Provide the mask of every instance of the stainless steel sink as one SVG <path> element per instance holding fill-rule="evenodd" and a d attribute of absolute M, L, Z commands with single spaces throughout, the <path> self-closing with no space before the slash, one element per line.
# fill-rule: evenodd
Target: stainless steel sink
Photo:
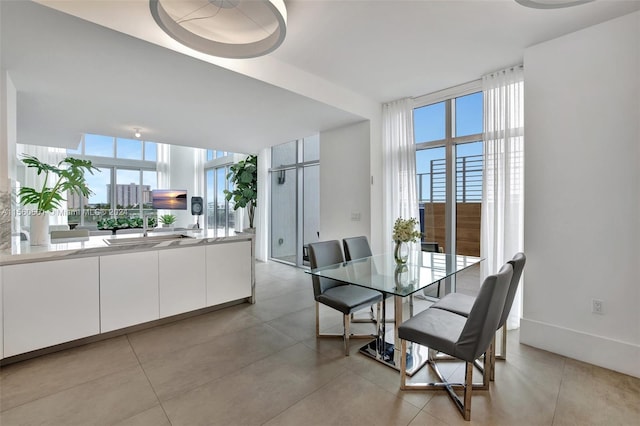
<path fill-rule="evenodd" d="M 108 239 L 104 239 L 104 242 L 108 245 L 112 246 L 119 245 L 129 245 L 144 244 L 157 243 L 167 241 L 171 241 L 185 239 L 191 239 L 195 237 L 182 234 L 169 234 L 167 235 L 143 236 L 127 238 Z"/>

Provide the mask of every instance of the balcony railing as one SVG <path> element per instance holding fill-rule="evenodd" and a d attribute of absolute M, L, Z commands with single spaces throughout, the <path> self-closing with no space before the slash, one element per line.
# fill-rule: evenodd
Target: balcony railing
<path fill-rule="evenodd" d="M 475 155 L 471 156 L 458 157 L 456 160 L 456 196 L 457 202 L 481 202 L 482 198 L 482 178 L 483 162 L 482 155 Z M 419 202 L 446 202 L 446 166 L 445 159 L 438 159 L 430 161 L 430 171 L 426 173 L 417 174 L 417 179 Z"/>

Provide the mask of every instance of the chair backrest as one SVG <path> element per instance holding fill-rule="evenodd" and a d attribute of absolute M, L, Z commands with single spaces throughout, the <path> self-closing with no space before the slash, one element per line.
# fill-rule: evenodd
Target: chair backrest
<path fill-rule="evenodd" d="M 511 264 L 506 263 L 497 274 L 488 276 L 484 281 L 476 298 L 463 329 L 455 345 L 455 353 L 451 355 L 471 363 L 486 351 L 494 335 L 503 310 L 513 271 Z"/>
<path fill-rule="evenodd" d="M 526 261 L 525 253 L 519 252 L 508 262 L 513 268 L 513 273 L 508 290 L 504 308 L 498 326 L 498 328 L 504 325 L 509 315 L 517 290 L 519 283 Z"/>
<path fill-rule="evenodd" d="M 321 267 L 344 262 L 344 258 L 342 252 L 339 241 L 335 240 L 319 242 L 308 244 L 309 249 L 310 267 L 313 269 Z M 328 278 L 319 277 L 312 274 L 314 294 L 316 298 L 329 288 L 330 288 L 345 284 Z"/>
<path fill-rule="evenodd" d="M 343 243 L 345 260 L 348 261 L 359 259 L 372 256 L 372 252 L 366 236 L 359 236 L 357 237 L 343 238 Z"/>
<path fill-rule="evenodd" d="M 421 242 L 421 251 L 426 252 L 433 252 L 438 253 L 439 251 L 439 246 L 437 242 Z"/>

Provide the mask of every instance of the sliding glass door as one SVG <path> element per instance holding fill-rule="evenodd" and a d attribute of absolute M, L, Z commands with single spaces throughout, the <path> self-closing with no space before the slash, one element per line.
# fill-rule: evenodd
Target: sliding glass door
<path fill-rule="evenodd" d="M 272 166 L 270 172 L 271 195 L 270 258 L 298 266 L 308 264 L 307 247 L 309 243 L 318 241 L 319 237 L 319 137 L 315 136 L 272 147 Z"/>

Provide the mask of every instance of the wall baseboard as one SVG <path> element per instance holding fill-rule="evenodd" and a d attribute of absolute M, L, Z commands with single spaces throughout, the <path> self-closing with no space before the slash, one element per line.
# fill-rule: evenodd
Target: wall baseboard
<path fill-rule="evenodd" d="M 520 330 L 520 342 L 534 347 L 552 352 L 571 358 L 632 376 L 640 378 L 640 345 L 620 341 L 575 330 L 560 327 L 555 325 L 522 318 Z"/>

